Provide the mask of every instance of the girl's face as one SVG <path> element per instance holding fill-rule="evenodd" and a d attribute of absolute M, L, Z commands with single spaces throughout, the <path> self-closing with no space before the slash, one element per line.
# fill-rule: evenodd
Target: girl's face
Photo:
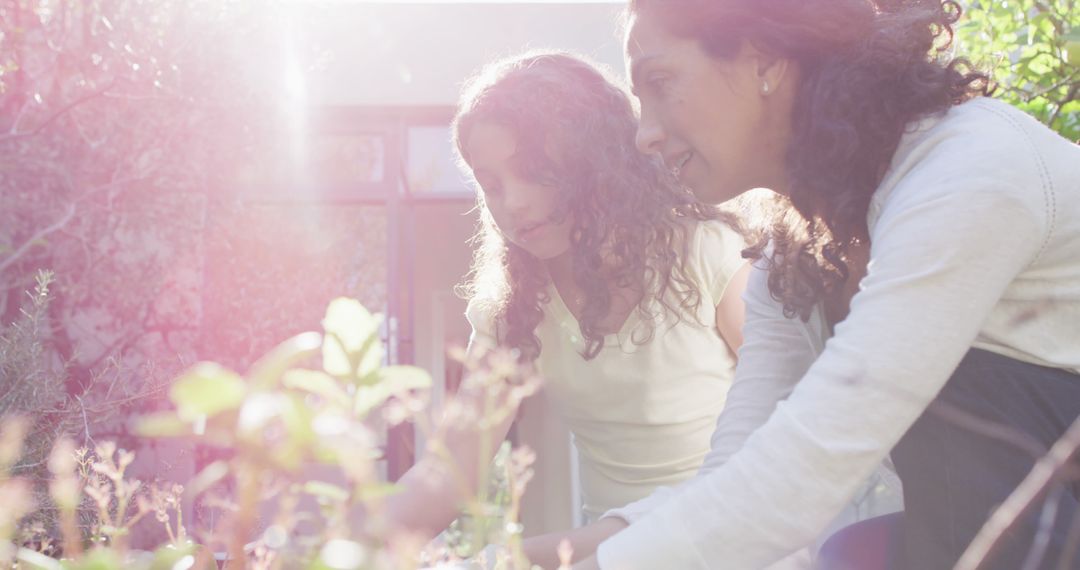
<path fill-rule="evenodd" d="M 541 260 L 550 260 L 567 253 L 571 246 L 571 215 L 556 219 L 560 198 L 558 190 L 551 180 L 541 180 L 526 175 L 522 166 L 522 159 L 517 154 L 517 138 L 511 129 L 492 122 L 478 122 L 470 131 L 465 142 L 470 167 L 483 193 L 485 203 L 501 233 L 508 240 Z"/>
<path fill-rule="evenodd" d="M 642 9 L 633 16 L 626 40 L 626 56 L 634 92 L 640 102 L 640 120 L 636 143 L 642 152 L 659 154 L 667 166 L 704 202 L 721 203 L 749 189 L 763 186 L 782 191 L 786 134 L 784 128 L 787 118 L 771 99 L 778 95 L 782 76 L 753 48 L 745 46 L 729 59 L 714 58 L 704 51 L 696 39 L 675 36 L 666 29 L 653 9 Z"/>

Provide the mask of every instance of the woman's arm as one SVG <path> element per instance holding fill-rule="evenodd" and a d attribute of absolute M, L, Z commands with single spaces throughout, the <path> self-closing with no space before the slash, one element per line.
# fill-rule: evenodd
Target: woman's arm
<path fill-rule="evenodd" d="M 762 567 L 813 539 L 850 498 L 854 491 L 934 398 L 977 335 L 982 324 L 1012 280 L 1034 259 L 1046 235 L 1045 209 L 1036 176 L 1023 174 L 1025 156 L 1002 144 L 1012 157 L 993 152 L 971 153 L 971 137 L 950 141 L 956 148 L 945 150 L 940 136 L 933 156 L 920 156 L 924 167 L 908 174 L 892 193 L 871 233 L 871 259 L 862 290 L 852 300 L 850 313 L 790 396 L 722 466 L 692 482 L 684 491 L 599 547 L 601 567 L 616 569 L 656 568 Z M 1015 165 L 1015 169 L 986 169 L 986 165 Z"/>
<path fill-rule="evenodd" d="M 560 531 L 528 538 L 523 543 L 523 551 L 532 564 L 537 565 L 546 570 L 554 570 L 559 567 L 558 548 L 563 540 L 569 541 L 572 551 L 572 561 L 580 560 L 592 554 L 600 543 L 617 532 L 627 527 L 628 523 L 619 518 L 609 517 L 579 528 L 566 531 Z"/>

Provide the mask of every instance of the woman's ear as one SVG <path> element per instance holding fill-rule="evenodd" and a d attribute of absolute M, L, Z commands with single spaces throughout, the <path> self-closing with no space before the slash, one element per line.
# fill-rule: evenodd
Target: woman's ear
<path fill-rule="evenodd" d="M 762 51 L 748 43 L 745 49 L 750 50 L 749 57 L 754 59 L 759 91 L 762 96 L 768 96 L 784 86 L 790 75 L 789 70 L 793 65 L 789 59 L 778 57 Z"/>

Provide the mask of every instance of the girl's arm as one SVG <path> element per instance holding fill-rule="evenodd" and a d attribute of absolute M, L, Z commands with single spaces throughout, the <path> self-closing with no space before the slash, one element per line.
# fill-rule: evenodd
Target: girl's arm
<path fill-rule="evenodd" d="M 746 288 L 751 268 L 751 263 L 744 263 L 742 267 L 732 276 L 720 300 L 716 306 L 716 324 L 719 332 L 733 354 L 737 354 L 743 342 L 743 334 L 742 330 L 745 320 L 745 305 L 742 297 Z"/>
<path fill-rule="evenodd" d="M 391 527 L 409 531 L 428 539 L 434 538 L 459 516 L 466 501 L 475 496 L 481 483 L 482 467 L 489 465 L 500 444 L 505 439 L 519 406 L 506 401 L 490 402 L 484 388 L 463 386 L 446 405 L 423 455 L 397 482 L 403 491 L 388 497 L 386 504 L 387 521 Z M 473 329 L 467 351 L 473 355 L 482 345 L 486 348 L 497 345 L 494 322 L 478 302 L 469 303 L 466 316 Z M 490 416 L 481 412 L 494 406 L 504 414 L 500 421 L 484 427 L 479 420 L 490 421 Z M 468 411 L 464 413 L 447 413 L 456 409 Z"/>
<path fill-rule="evenodd" d="M 430 539 L 445 529 L 460 513 L 466 501 L 477 493 L 480 483 L 480 468 L 491 461 L 499 445 L 505 438 L 514 416 L 509 412 L 504 420 L 485 429 L 478 424 L 476 415 L 470 414 L 443 416 L 422 458 L 397 481 L 402 491 L 387 498 L 387 519 L 392 528 L 404 529 Z M 476 403 L 476 396 L 459 393 L 447 408 L 459 405 L 471 407 Z"/>

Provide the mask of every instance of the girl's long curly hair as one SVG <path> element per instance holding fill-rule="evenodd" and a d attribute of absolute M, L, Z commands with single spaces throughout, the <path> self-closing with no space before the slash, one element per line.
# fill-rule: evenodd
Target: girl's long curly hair
<path fill-rule="evenodd" d="M 614 289 L 628 288 L 643 296 L 636 310 L 655 318 L 650 300 L 658 301 L 661 310 L 681 315 L 697 310 L 702 298 L 682 264 L 689 222 L 723 218 L 737 228 L 735 218 L 697 200 L 655 159 L 641 154 L 635 148 L 636 117 L 628 95 L 595 66 L 578 57 L 560 52 L 534 52 L 489 64 L 467 83 L 452 128 L 456 150 L 468 171 L 469 155 L 466 144 L 471 127 L 481 121 L 508 127 L 516 135 L 517 155 L 523 159 L 525 175 L 554 180 L 561 199 L 558 216 L 571 216 L 571 250 L 574 281 L 585 294 L 579 324 L 586 344 L 581 356 L 590 360 L 602 350 L 605 332 L 600 325 L 611 309 Z M 502 237 L 484 203 L 483 192 L 478 192 L 479 227 L 471 272 L 459 290 L 494 318 L 500 343 L 519 349 L 526 359 L 536 359 L 542 347 L 534 331 L 544 315 L 549 279 L 544 263 Z M 647 342 L 653 331 L 644 336 L 635 335 L 635 342 Z"/>
<path fill-rule="evenodd" d="M 791 185 L 771 221 L 743 255 L 765 261 L 771 295 L 783 304 L 786 316 L 808 319 L 814 305 L 842 288 L 849 274 L 847 253 L 854 243 L 868 240 L 867 213 L 871 198 L 886 173 L 905 128 L 916 119 L 945 110 L 970 98 L 990 94 L 993 88 L 987 75 L 973 71 L 966 60 L 946 57 L 952 38 L 952 28 L 962 13 L 957 2 L 936 0 L 631 0 L 630 15 L 646 9 L 677 36 L 695 38 L 712 57 L 732 58 L 744 41 L 764 52 L 796 63 L 799 69 L 799 83 L 792 112 L 793 136 L 787 152 L 787 168 Z"/>

